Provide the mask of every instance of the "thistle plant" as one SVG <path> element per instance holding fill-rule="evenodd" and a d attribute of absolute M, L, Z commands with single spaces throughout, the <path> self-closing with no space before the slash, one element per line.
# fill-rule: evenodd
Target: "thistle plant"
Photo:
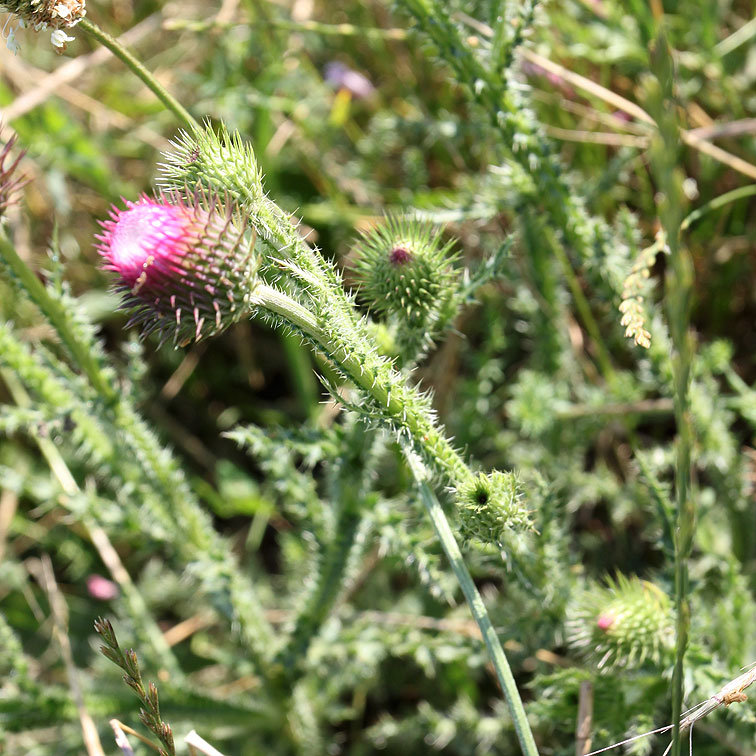
<path fill-rule="evenodd" d="M 109 737 L 105 722 L 136 694 L 165 752 L 201 722 L 229 755 L 249 750 L 288 756 L 436 750 L 465 754 L 506 751 L 574 753 L 576 703 L 592 685 L 594 748 L 648 731 L 690 702 L 710 700 L 754 657 L 754 431 L 756 404 L 747 333 L 749 310 L 752 221 L 738 203 L 755 196 L 752 185 L 711 197 L 734 176 L 712 162 L 723 150 L 710 143 L 703 159 L 683 162 L 698 182 L 702 202 L 685 217 L 690 185 L 679 172 L 681 148 L 751 115 L 744 43 L 753 29 L 733 13 L 715 23 L 687 0 L 666 9 L 670 46 L 647 47 L 662 23 L 651 6 L 571 2 L 544 7 L 458 0 L 398 0 L 396 17 L 362 4 L 348 25 L 310 19 L 286 18 L 286 3 L 233 4 L 206 20 L 164 19 L 175 48 L 150 47 L 163 71 L 175 61 L 167 88 L 121 43 L 66 1 L 1 4 L 36 27 L 47 26 L 62 53 L 72 25 L 112 51 L 151 91 L 133 108 L 104 66 L 80 83 L 112 113 L 116 130 L 84 128 L 76 111 L 49 98 L 42 117 L 13 121 L 34 162 L 41 144 L 61 144 L 50 183 L 28 194 L 30 213 L 4 213 L 19 198 L 18 162 L 9 143 L 0 153 L 0 311 L 0 573 L 0 634 L 9 650 L 0 682 L 0 751 L 81 754 L 84 713 Z M 75 706 L 51 651 L 45 651 L 47 602 L 29 577 L 39 552 L 50 552 L 72 609 L 69 627 L 86 713 Z M 107 656 L 125 672 L 130 690 L 114 684 L 91 647 L 91 622 L 107 595 L 88 591 L 89 577 L 110 578 L 109 609 L 161 681 L 161 698 L 142 678 L 135 652 L 121 650 L 110 623 L 97 621 Z M 719 704 L 696 730 L 698 756 L 742 750 L 754 739 L 747 704 L 738 696 L 723 727 Z M 97 259 L 144 339 L 121 343 L 113 297 L 94 291 Z M 376 83 L 370 98 L 333 93 L 336 57 Z M 174 136 L 150 194 L 153 160 L 140 137 Z M 92 202 L 102 217 L 118 192 L 128 197 L 113 207 L 94 244 L 86 229 Z M 36 261 L 53 210 L 45 192 L 62 202 L 47 258 Z M 98 184 L 78 163 L 83 155 L 101 168 Z M 692 316 L 703 348 L 696 354 L 687 325 Z M 684 131 L 703 112 L 715 125 Z M 123 185 L 106 198 L 113 169 Z M 739 168 L 754 151 L 740 144 Z M 681 96 L 700 92 L 700 109 Z M 200 124 L 189 111 L 216 115 Z"/>
<path fill-rule="evenodd" d="M 198 192 L 228 196 L 260 238 L 260 263 L 252 268 L 242 268 L 233 261 L 235 246 L 222 245 L 222 252 L 208 252 L 204 234 L 196 236 L 183 199 L 179 213 L 144 201 L 113 217 L 98 249 L 131 289 L 126 307 L 138 301 L 138 319 L 146 330 L 165 330 L 174 314 L 180 336 L 191 338 L 192 326 L 181 332 L 181 303 L 190 302 L 197 340 L 203 335 L 199 299 L 228 286 L 228 270 L 242 270 L 234 282 L 240 291 L 229 296 L 232 307 L 215 305 L 214 333 L 224 329 L 240 318 L 237 302 L 248 302 L 250 314 L 259 314 L 294 331 L 326 355 L 343 377 L 361 389 L 366 400 L 354 409 L 366 419 L 388 426 L 406 447 L 408 456 L 416 454 L 457 489 L 467 535 L 475 534 L 498 544 L 507 530 L 520 528 L 529 521 L 518 496 L 513 493 L 512 479 L 498 472 L 482 485 L 436 425 L 427 397 L 406 381 L 380 353 L 342 286 L 339 273 L 298 234 L 295 224 L 265 194 L 253 150 L 223 128 L 218 136 L 207 124 L 202 132 L 182 135 L 163 165 L 162 184 L 172 193 L 193 185 L 195 198 Z M 491 637 L 494 659 L 525 753 L 535 754 L 535 747 L 514 682 L 498 640 Z M 461 561 L 451 556 L 448 529 L 440 507 L 428 508 L 461 583 L 470 585 L 468 600 L 473 602 L 477 593 Z M 405 264 L 413 262 L 404 253 L 443 259 L 446 252 L 435 248 L 423 234 L 404 238 L 401 256 Z M 138 225 L 144 213 L 148 221 L 157 213 L 172 220 L 168 230 L 157 234 Z M 425 260 L 424 281 L 437 277 L 439 265 Z M 406 286 L 417 300 L 432 293 L 414 282 Z M 165 261 L 153 283 L 148 276 L 156 260 Z M 474 491 L 475 505 L 463 505 L 467 490 Z M 403 306 L 409 319 L 408 332 L 414 325 L 412 307 Z M 487 622 L 485 611 L 475 614 L 479 622 Z M 477 517 L 485 523 L 479 527 L 471 523 Z M 140 298 L 143 285 L 147 296 Z"/>

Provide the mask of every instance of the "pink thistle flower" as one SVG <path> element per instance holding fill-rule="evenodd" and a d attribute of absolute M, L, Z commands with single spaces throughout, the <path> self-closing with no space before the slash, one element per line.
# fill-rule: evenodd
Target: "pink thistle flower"
<path fill-rule="evenodd" d="M 174 344 L 182 345 L 220 332 L 249 312 L 252 293 L 255 287 L 258 261 L 254 251 L 254 233 L 238 222 L 232 208 L 224 211 L 217 198 L 196 194 L 187 202 L 177 194 L 161 194 L 154 199 L 144 195 L 135 202 L 124 200 L 126 209 L 111 209 L 111 219 L 102 222 L 103 233 L 99 235 L 97 249 L 104 259 L 103 267 L 116 273 L 120 277 L 115 287 L 124 294 L 123 307 L 134 311 L 129 324 L 141 324 L 144 335 L 157 331 L 163 342 L 172 335 Z"/>
<path fill-rule="evenodd" d="M 104 601 L 115 599 L 119 594 L 119 589 L 117 584 L 110 580 L 98 574 L 92 574 L 87 577 L 86 584 L 89 595 L 93 598 Z"/>

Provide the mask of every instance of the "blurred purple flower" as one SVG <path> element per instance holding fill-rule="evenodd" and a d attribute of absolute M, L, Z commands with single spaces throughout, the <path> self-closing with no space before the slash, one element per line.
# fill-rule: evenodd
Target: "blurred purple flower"
<path fill-rule="evenodd" d="M 86 579 L 87 591 L 91 597 L 99 600 L 106 601 L 111 600 L 117 597 L 119 593 L 119 589 L 116 583 L 98 574 L 92 574 Z"/>
<path fill-rule="evenodd" d="M 333 61 L 326 64 L 324 71 L 324 80 L 329 84 L 338 89 L 344 89 L 350 92 L 353 97 L 358 99 L 369 97 L 375 90 L 375 88 L 368 78 L 362 74 L 347 67 L 345 64 L 338 61 Z"/>

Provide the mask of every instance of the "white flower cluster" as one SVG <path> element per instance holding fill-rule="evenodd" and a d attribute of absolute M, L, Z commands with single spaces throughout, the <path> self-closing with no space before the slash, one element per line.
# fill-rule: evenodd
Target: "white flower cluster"
<path fill-rule="evenodd" d="M 17 28 L 32 27 L 36 32 L 52 28 L 51 41 L 56 51 L 60 53 L 64 51 L 68 42 L 72 41 L 74 37 L 67 34 L 65 30 L 76 25 L 86 15 L 85 0 L 27 0 L 19 2 L 0 2 L 0 9 L 9 10 L 17 19 L 17 26 L 13 26 L 6 32 L 8 24 L 13 16 L 9 16 L 2 33 L 6 38 L 6 46 L 15 56 L 20 48 L 16 35 Z"/>

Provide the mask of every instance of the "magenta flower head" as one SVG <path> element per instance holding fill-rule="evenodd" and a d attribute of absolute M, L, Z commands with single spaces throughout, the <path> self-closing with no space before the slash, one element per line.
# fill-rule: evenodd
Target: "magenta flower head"
<path fill-rule="evenodd" d="M 119 278 L 115 288 L 123 293 L 123 307 L 134 312 L 129 324 L 140 324 L 144 335 L 158 331 L 162 341 L 171 340 L 179 346 L 220 332 L 249 313 L 251 299 L 257 280 L 258 259 L 254 249 L 255 236 L 236 216 L 231 209 L 224 209 L 217 198 L 196 194 L 187 201 L 172 192 L 152 198 L 144 195 L 135 202 L 125 201 L 126 209 L 112 208 L 110 220 L 102 222 L 103 233 L 99 235 L 97 249 L 104 259 L 104 268 L 115 272 Z"/>

